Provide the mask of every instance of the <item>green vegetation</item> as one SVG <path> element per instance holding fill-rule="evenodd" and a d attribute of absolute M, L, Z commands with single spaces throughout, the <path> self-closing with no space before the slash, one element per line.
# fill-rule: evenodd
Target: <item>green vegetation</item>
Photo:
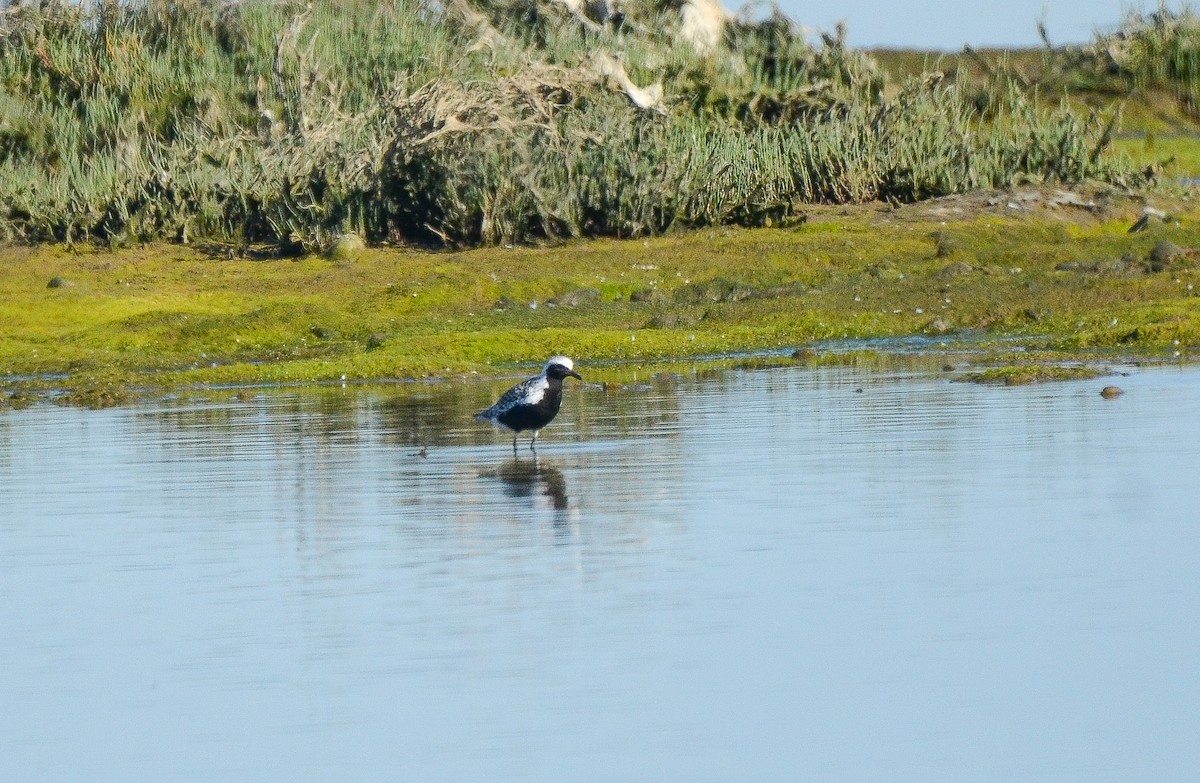
<path fill-rule="evenodd" d="M 87 404 L 118 402 L 131 391 L 195 384 L 324 381 L 518 372 L 560 351 L 595 366 L 611 361 L 647 364 L 677 358 L 765 350 L 786 361 L 827 361 L 826 341 L 923 336 L 928 349 L 967 349 L 1011 363 L 1011 340 L 1020 340 L 1029 355 L 1056 361 L 1084 354 L 1193 359 L 1200 344 L 1200 216 L 1191 202 L 1156 202 L 1170 215 L 1130 234 L 1142 204 L 1108 188 L 1068 193 L 1052 188 L 1018 190 L 996 204 L 981 194 L 881 210 L 878 206 L 812 208 L 806 222 L 791 228 L 703 230 L 679 237 L 575 242 L 556 248 L 493 248 L 451 253 L 366 249 L 343 261 L 319 256 L 291 260 L 228 257 L 183 247 L 154 246 L 109 252 L 13 248 L 0 266 L 0 364 L 8 374 L 2 389 L 21 400 L 38 390 L 68 389 L 72 401 Z"/>
<path fill-rule="evenodd" d="M 968 373 L 954 380 L 983 384 L 1022 385 L 1046 382 L 1070 380 L 1089 380 L 1112 373 L 1085 365 L 1040 364 L 1028 363 L 1019 365 L 1006 365 Z"/>
<path fill-rule="evenodd" d="M 1006 72 L 989 77 L 985 93 L 937 73 L 890 83 L 870 58 L 847 48 L 839 35 L 812 46 L 783 17 L 731 24 L 723 44 L 706 50 L 681 41 L 678 9 L 668 3 L 633 4 L 625 17 L 597 23 L 569 15 L 564 4 L 515 0 L 427 5 L 420 0 L 208 3 L 200 0 L 78 3 L 50 0 L 6 8 L 0 21 L 0 228 L 11 240 L 122 243 L 189 238 L 237 243 L 270 242 L 285 253 L 321 248 L 351 231 L 371 241 L 463 246 L 594 236 L 637 237 L 713 225 L 761 226 L 786 221 L 814 202 L 908 201 L 1025 181 L 1140 183 L 1143 178 L 1118 157 L 1106 156 L 1114 112 L 1076 113 L 1066 99 L 1046 100 Z"/>
<path fill-rule="evenodd" d="M 1117 153 L 1126 155 L 1136 167 L 1161 167 L 1161 174 L 1164 178 L 1177 177 L 1200 177 L 1200 136 L 1158 136 L 1154 134 L 1148 134 L 1138 137 L 1118 138 L 1114 140 L 1113 149 Z"/>
<path fill-rule="evenodd" d="M 646 367 L 680 358 L 758 351 L 731 363 L 872 361 L 870 349 L 835 356 L 825 341 L 921 336 L 927 346 L 967 346 L 995 368 L 971 379 L 1009 383 L 1083 371 L 1063 359 L 1089 354 L 1189 359 L 1200 345 L 1200 223 L 1180 180 L 1200 175 L 1197 127 L 1197 17 L 1188 9 L 1129 15 L 1119 30 L 1083 47 L 941 55 L 850 50 L 841 31 L 812 44 L 783 16 L 731 21 L 709 44 L 684 34 L 677 2 L 651 0 L 600 20 L 557 0 L 312 0 L 44 2 L 0 10 L 0 236 L 14 243 L 0 257 L 0 404 L 18 407 L 49 393 L 75 405 L 116 405 L 142 391 L 192 384 L 298 382 L 506 372 L 555 352 Z M 1012 339 L 1028 349 L 1019 362 L 1006 352 Z"/>
<path fill-rule="evenodd" d="M 1045 99 L 1064 98 L 1079 111 L 1119 112 L 1113 131 L 1111 150 L 1116 158 L 1123 158 L 1150 179 L 1170 184 L 1200 175 L 1200 18 L 1186 2 L 1175 12 L 1164 3 L 1154 12 L 1129 11 L 1116 30 L 1099 33 L 1091 43 L 1080 46 L 1054 47 L 1045 28 L 1040 27 L 1046 45 L 1040 49 L 1009 51 L 966 49 L 959 53 L 938 54 L 885 50 L 871 53 L 892 78 L 911 78 L 935 69 L 943 71 L 979 104 L 989 104 L 996 81 L 1008 80 Z"/>
<path fill-rule="evenodd" d="M 1095 73 L 1120 79 L 1134 89 L 1168 88 L 1174 91 L 1186 110 L 1194 116 L 1200 111 L 1200 19 L 1186 3 L 1180 11 L 1172 11 L 1164 1 L 1156 12 L 1129 11 L 1122 25 L 1116 32 L 1099 36 L 1093 48 L 1095 53 L 1092 69 Z"/>

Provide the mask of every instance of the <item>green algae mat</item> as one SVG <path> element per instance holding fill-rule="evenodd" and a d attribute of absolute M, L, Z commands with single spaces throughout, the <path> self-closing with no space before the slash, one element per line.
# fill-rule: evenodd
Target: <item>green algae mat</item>
<path fill-rule="evenodd" d="M 929 335 L 946 345 L 998 346 L 1016 337 L 1036 355 L 1059 361 L 1085 354 L 1194 358 L 1200 341 L 1200 209 L 1187 195 L 1144 197 L 1100 188 L 1042 188 L 984 192 L 902 206 L 814 207 L 806 218 L 778 228 L 708 230 L 648 240 L 580 242 L 553 247 L 492 248 L 458 253 L 381 248 L 297 259 L 266 258 L 232 248 L 161 245 L 122 249 L 11 246 L 0 251 L 0 392 L 8 404 L 46 394 L 92 406 L 121 402 L 133 394 L 188 386 L 518 374 L 558 352 L 574 356 L 582 365 L 604 362 L 605 374 L 678 358 L 801 348 L 800 357 L 820 356 L 822 342 Z"/>

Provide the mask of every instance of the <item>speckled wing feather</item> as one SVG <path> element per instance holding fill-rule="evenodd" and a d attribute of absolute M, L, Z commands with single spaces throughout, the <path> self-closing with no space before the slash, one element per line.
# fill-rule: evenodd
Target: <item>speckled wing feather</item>
<path fill-rule="evenodd" d="M 549 385 L 549 381 L 542 374 L 531 378 L 512 387 L 490 408 L 477 414 L 475 418 L 481 420 L 495 421 L 506 412 L 519 405 L 533 405 L 540 401 Z"/>

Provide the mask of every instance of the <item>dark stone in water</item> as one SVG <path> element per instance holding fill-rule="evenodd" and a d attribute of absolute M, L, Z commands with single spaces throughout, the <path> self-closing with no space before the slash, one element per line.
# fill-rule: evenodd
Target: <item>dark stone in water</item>
<path fill-rule="evenodd" d="M 818 354 L 816 350 L 808 347 L 795 349 L 791 354 L 791 358 L 800 361 L 809 361 L 816 358 Z"/>
<path fill-rule="evenodd" d="M 1121 396 L 1124 392 L 1124 390 L 1117 386 L 1113 385 L 1109 385 L 1104 387 L 1100 392 L 1100 397 L 1107 399 L 1114 399 Z"/>

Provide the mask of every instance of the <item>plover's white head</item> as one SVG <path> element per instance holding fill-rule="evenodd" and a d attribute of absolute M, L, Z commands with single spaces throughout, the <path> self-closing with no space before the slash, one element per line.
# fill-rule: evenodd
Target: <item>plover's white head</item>
<path fill-rule="evenodd" d="M 568 357 L 561 355 L 550 357 L 542 371 L 542 376 L 554 380 L 559 380 L 569 377 L 573 377 L 582 381 L 582 377 L 574 370 L 574 366 L 572 360 Z"/>

